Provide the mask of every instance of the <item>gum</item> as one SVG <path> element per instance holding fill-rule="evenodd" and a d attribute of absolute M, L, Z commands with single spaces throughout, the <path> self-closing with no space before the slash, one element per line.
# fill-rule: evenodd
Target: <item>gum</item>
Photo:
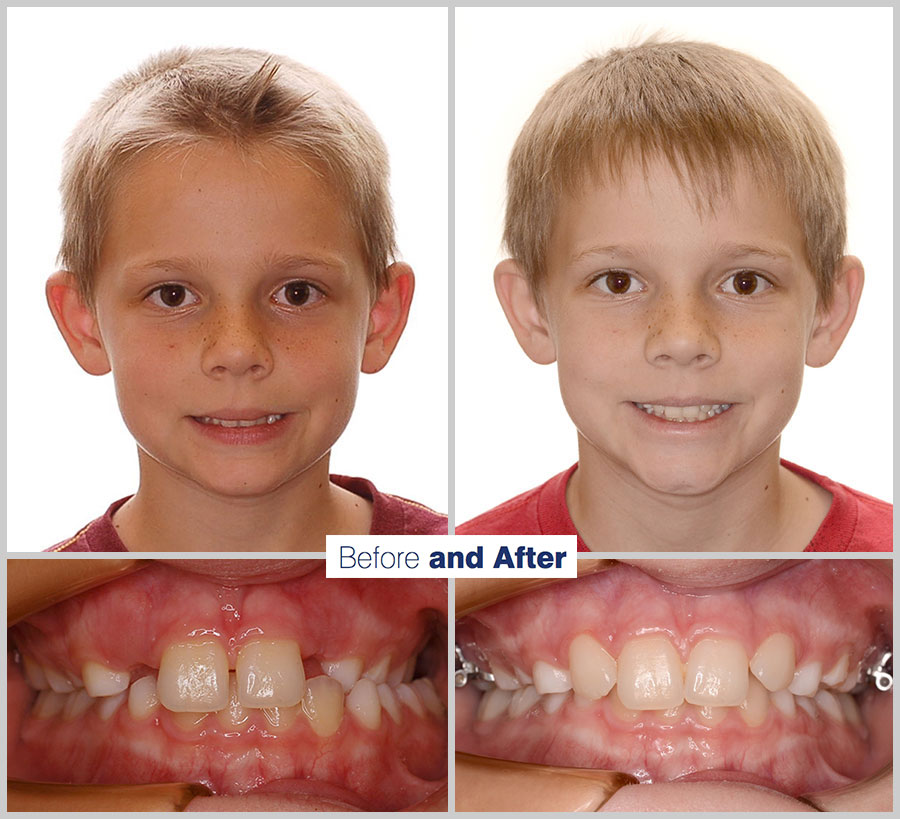
<path fill-rule="evenodd" d="M 882 632 L 891 635 L 891 581 L 861 561 L 808 561 L 738 590 L 675 592 L 631 566 L 621 565 L 595 576 L 556 584 L 468 615 L 457 623 L 457 639 L 471 657 L 480 653 L 528 672 L 536 659 L 568 667 L 568 644 L 579 632 L 591 632 L 615 657 L 627 639 L 649 633 L 662 633 L 672 641 L 684 662 L 693 644 L 711 633 L 741 639 L 749 658 L 767 634 L 783 630 L 795 637 L 798 665 L 807 659 L 834 658 L 847 649 L 855 661 Z M 539 706 L 515 720 L 505 715 L 486 723 L 475 721 L 479 692 L 467 689 L 457 692 L 457 749 L 516 761 L 625 771 L 645 782 L 670 781 L 701 770 L 741 771 L 775 783 L 780 790 L 793 794 L 830 789 L 867 776 L 891 759 L 891 741 L 883 726 L 891 724 L 892 698 L 868 691 L 859 701 L 866 727 L 862 730 L 820 716 L 814 720 L 799 708 L 796 718 L 788 719 L 771 707 L 763 724 L 753 729 L 744 723 L 736 709 L 724 709 L 720 722 L 708 724 L 688 705 L 674 719 L 659 712 L 640 712 L 633 723 L 616 712 L 609 697 L 582 707 L 570 700 L 556 713 L 548 716 Z"/>
<path fill-rule="evenodd" d="M 106 723 L 92 709 L 74 720 L 38 720 L 26 714 L 34 697 L 15 662 L 9 662 L 9 776 L 35 780 L 108 783 L 199 782 L 221 795 L 245 794 L 292 781 L 317 782 L 352 794 L 369 809 L 394 810 L 428 797 L 446 775 L 446 723 L 426 713 L 423 719 L 404 708 L 400 726 L 384 713 L 378 731 L 364 730 L 346 713 L 337 733 L 324 739 L 315 736 L 301 712 L 292 727 L 274 732 L 258 711 L 239 729 L 225 729 L 212 714 L 192 729 L 179 728 L 161 707 L 147 720 L 135 721 L 124 706 Z M 318 661 L 357 654 L 369 664 L 389 652 L 398 661 L 417 653 L 431 632 L 431 621 L 446 618 L 446 584 L 441 581 L 377 581 L 325 580 L 323 571 L 278 583 L 248 585 L 226 584 L 161 565 L 156 565 L 40 612 L 10 630 L 11 643 L 45 663 L 78 674 L 82 662 L 90 658 L 140 674 L 146 666 L 155 669 L 168 643 L 205 633 L 217 634 L 228 652 L 232 668 L 239 645 L 258 636 L 294 638 L 301 644 L 310 677 L 322 673 Z M 446 700 L 446 668 L 431 676 L 436 688 Z"/>

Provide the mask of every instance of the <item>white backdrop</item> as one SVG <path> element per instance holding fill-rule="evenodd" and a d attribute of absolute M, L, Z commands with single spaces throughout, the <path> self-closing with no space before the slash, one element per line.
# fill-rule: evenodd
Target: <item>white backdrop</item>
<path fill-rule="evenodd" d="M 102 9 L 57 8 L 8 10 L 8 208 L 7 212 L 8 486 L 8 550 L 40 550 L 66 538 L 138 486 L 136 448 L 118 413 L 111 375 L 95 379 L 79 369 L 58 333 L 44 301 L 44 281 L 54 269 L 61 231 L 58 188 L 63 143 L 89 105 L 111 81 L 155 52 L 178 45 L 249 47 L 289 56 L 332 77 L 363 107 L 387 142 L 392 162 L 392 185 L 401 257 L 412 265 L 418 278 L 411 318 L 394 358 L 380 374 L 363 376 L 354 418 L 332 453 L 332 472 L 368 477 L 382 490 L 409 497 L 445 512 L 447 508 L 447 131 L 447 9 L 240 9 L 206 8 Z"/>
<path fill-rule="evenodd" d="M 544 91 L 559 77 L 589 56 L 657 32 L 713 42 L 747 52 L 772 64 L 802 89 L 823 111 L 845 156 L 850 207 L 848 251 L 862 259 L 868 275 L 857 320 L 837 358 L 822 370 L 807 369 L 801 404 L 783 436 L 782 457 L 889 501 L 892 496 L 892 9 L 802 8 L 464 9 L 456 10 L 456 274 L 455 382 L 456 456 L 455 516 L 457 524 L 549 478 L 577 460 L 576 434 L 559 397 L 555 367 L 536 366 L 520 351 L 493 292 L 492 271 L 500 259 L 506 162 L 518 132 Z"/>

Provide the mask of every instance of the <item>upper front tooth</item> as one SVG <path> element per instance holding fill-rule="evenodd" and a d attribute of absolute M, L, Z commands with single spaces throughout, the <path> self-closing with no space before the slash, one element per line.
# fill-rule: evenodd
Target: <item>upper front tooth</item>
<path fill-rule="evenodd" d="M 556 667 L 543 661 L 536 661 L 533 666 L 532 674 L 536 691 L 540 694 L 559 693 L 572 689 L 571 677 L 568 670 Z"/>
<path fill-rule="evenodd" d="M 844 653 L 830 671 L 822 675 L 822 681 L 825 685 L 833 687 L 844 681 L 849 670 L 849 655 Z"/>
<path fill-rule="evenodd" d="M 343 718 L 344 706 L 344 694 L 342 685 L 338 681 L 327 676 L 323 675 L 309 679 L 301 707 L 308 720 L 313 731 L 320 737 L 331 736 L 337 731 Z"/>
<path fill-rule="evenodd" d="M 493 673 L 495 685 L 499 688 L 505 690 L 514 690 L 521 687 L 519 681 L 514 674 L 509 672 L 498 666 L 491 664 L 491 672 Z"/>
<path fill-rule="evenodd" d="M 158 679 L 158 694 L 160 702 L 168 710 L 181 713 L 219 711 L 228 705 L 228 658 L 220 642 L 208 640 L 173 644 L 166 649 L 161 658 Z"/>
<path fill-rule="evenodd" d="M 115 671 L 97 662 L 89 661 L 83 664 L 82 675 L 86 692 L 93 697 L 108 697 L 123 692 L 128 688 L 131 674 L 127 671 Z"/>
<path fill-rule="evenodd" d="M 616 682 L 616 661 L 590 634 L 580 634 L 571 642 L 569 650 L 569 664 L 573 689 L 577 694 L 592 700 L 598 699 L 608 694 Z"/>
<path fill-rule="evenodd" d="M 668 709 L 683 702 L 683 680 L 681 663 L 676 650 L 669 640 L 660 636 L 648 636 L 633 639 L 625 643 L 618 658 L 617 681 L 618 695 L 626 709 L 637 710 Z"/>
<path fill-rule="evenodd" d="M 792 638 L 785 633 L 775 633 L 766 638 L 756 651 L 750 662 L 750 669 L 756 678 L 770 691 L 777 691 L 788 687 L 794 678 L 795 668 L 795 650 Z"/>
<path fill-rule="evenodd" d="M 288 707 L 296 705 L 302 700 L 305 689 L 305 676 L 299 644 L 290 640 L 272 640 L 268 641 L 257 641 L 244 645 L 239 652 L 235 668 L 239 700 L 244 707 L 257 708 Z"/>
<path fill-rule="evenodd" d="M 795 671 L 793 679 L 788 688 L 791 693 L 797 696 L 803 696 L 808 697 L 814 695 L 820 684 L 822 663 L 818 661 L 813 661 L 802 666 Z"/>
<path fill-rule="evenodd" d="M 137 679 L 129 689 L 128 707 L 129 712 L 134 719 L 144 719 L 152 714 L 159 705 L 157 682 L 155 676 L 150 675 Z"/>
<path fill-rule="evenodd" d="M 688 702 L 700 705 L 737 706 L 746 701 L 748 690 L 748 679 L 747 656 L 740 642 L 732 639 L 704 639 L 695 645 L 691 652 L 686 669 L 684 699 Z"/>
<path fill-rule="evenodd" d="M 667 406 L 663 408 L 666 419 L 671 420 L 678 420 L 684 418 L 683 407 Z"/>
<path fill-rule="evenodd" d="M 216 716 L 222 726 L 228 728 L 233 728 L 241 726 L 249 720 L 250 715 L 240 702 L 238 695 L 238 687 L 235 672 L 229 672 L 228 679 L 228 706 L 224 709 L 216 712 Z"/>
<path fill-rule="evenodd" d="M 54 669 L 45 667 L 44 671 L 48 684 L 53 691 L 59 693 L 68 693 L 74 691 L 76 687 L 72 681 L 63 673 Z"/>
<path fill-rule="evenodd" d="M 379 660 L 377 663 L 364 672 L 363 676 L 368 679 L 372 680 L 377 685 L 386 682 L 391 656 L 387 655 Z"/>

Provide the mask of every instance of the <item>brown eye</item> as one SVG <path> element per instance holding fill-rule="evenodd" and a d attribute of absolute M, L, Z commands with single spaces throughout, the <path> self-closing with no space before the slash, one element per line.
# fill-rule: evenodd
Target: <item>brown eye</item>
<path fill-rule="evenodd" d="M 743 296 L 747 296 L 764 291 L 770 288 L 772 285 L 765 277 L 758 273 L 751 271 L 739 271 L 728 278 L 723 287 L 726 292 Z"/>
<path fill-rule="evenodd" d="M 314 285 L 309 282 L 301 280 L 298 280 L 289 282 L 280 288 L 273 298 L 279 304 L 290 306 L 308 306 L 319 301 L 323 297 L 323 293 Z"/>
<path fill-rule="evenodd" d="M 197 301 L 197 298 L 186 286 L 175 283 L 166 283 L 154 289 L 148 296 L 150 302 L 159 307 L 168 308 L 176 308 L 190 305 Z"/>
<path fill-rule="evenodd" d="M 624 295 L 635 291 L 639 283 L 635 279 L 632 275 L 625 271 L 615 270 L 601 275 L 593 281 L 593 286 L 598 288 L 603 292 L 615 295 Z"/>

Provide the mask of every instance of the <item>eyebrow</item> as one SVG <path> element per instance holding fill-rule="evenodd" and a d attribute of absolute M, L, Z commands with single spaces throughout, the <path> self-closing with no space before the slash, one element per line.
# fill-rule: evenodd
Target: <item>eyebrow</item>
<path fill-rule="evenodd" d="M 342 272 L 347 269 L 347 264 L 338 257 L 320 256 L 311 256 L 292 254 L 272 254 L 263 257 L 261 266 L 268 271 L 279 273 L 288 273 L 301 270 L 307 267 L 326 267 Z M 167 271 L 171 270 L 191 272 L 204 269 L 210 266 L 207 259 L 194 259 L 186 257 L 170 257 L 172 258 L 157 259 L 126 266 L 123 271 L 127 274 L 154 271 Z"/>
<path fill-rule="evenodd" d="M 767 248 L 756 245 L 744 243 L 732 243 L 728 242 L 720 245 L 715 248 L 713 255 L 731 258 L 737 258 L 749 256 L 756 256 L 765 258 L 775 262 L 788 262 L 793 261 L 794 257 L 789 251 L 778 246 Z M 573 257 L 570 263 L 576 263 L 587 257 L 598 255 L 633 257 L 652 250 L 648 245 L 644 248 L 635 246 L 619 245 L 608 245 L 587 248 Z"/>

